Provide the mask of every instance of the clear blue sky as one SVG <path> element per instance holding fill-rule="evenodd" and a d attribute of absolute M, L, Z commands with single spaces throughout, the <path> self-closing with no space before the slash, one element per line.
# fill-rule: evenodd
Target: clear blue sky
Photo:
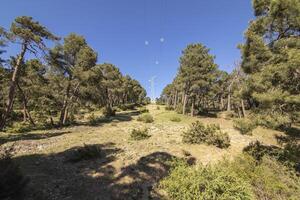
<path fill-rule="evenodd" d="M 216 62 L 220 68 L 231 72 L 234 61 L 240 59 L 240 53 L 236 45 L 243 42 L 243 34 L 249 22 L 253 17 L 251 0 L 3 0 L 1 2 L 0 25 L 8 29 L 11 23 L 15 17 L 25 15 L 31 16 L 57 35 L 63 37 L 72 32 L 85 36 L 90 46 L 99 53 L 98 63 L 109 62 L 119 67 L 123 74 L 128 74 L 142 83 L 150 96 L 149 81 L 151 76 L 157 76 L 155 88 L 157 97 L 165 85 L 171 82 L 179 66 L 178 60 L 183 49 L 190 43 L 200 42 L 207 46 L 216 57 Z M 15 55 L 17 50 L 14 46 L 8 49 L 7 55 Z M 160 38 L 164 38 L 164 42 L 160 42 Z M 146 40 L 149 44 L 145 45 Z"/>

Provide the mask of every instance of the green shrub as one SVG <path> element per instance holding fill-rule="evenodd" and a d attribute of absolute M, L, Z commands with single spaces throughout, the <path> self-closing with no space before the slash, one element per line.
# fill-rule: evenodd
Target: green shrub
<path fill-rule="evenodd" d="M 142 113 L 149 113 L 149 110 L 145 107 L 141 107 L 140 109 L 139 107 L 139 112 Z"/>
<path fill-rule="evenodd" d="M 181 118 L 176 116 L 174 116 L 170 118 L 170 121 L 175 122 L 180 122 L 181 120 Z"/>
<path fill-rule="evenodd" d="M 246 182 L 250 183 L 253 191 L 257 199 L 298 199 L 300 195 L 300 180 L 298 176 L 292 171 L 280 163 L 273 159 L 267 156 L 262 158 L 260 162 L 258 162 L 252 158 L 248 156 L 246 156 L 235 158 L 234 162 L 228 162 L 220 166 L 224 168 L 237 174 Z"/>
<path fill-rule="evenodd" d="M 98 121 L 93 112 L 91 115 L 89 115 L 87 119 L 88 119 L 88 121 L 89 125 L 94 126 L 98 124 Z"/>
<path fill-rule="evenodd" d="M 273 158 L 277 160 L 286 166 L 292 169 L 296 170 L 296 172 L 300 173 L 300 144 L 299 144 L 295 141 L 290 141 L 286 144 L 285 144 L 283 148 L 277 147 L 278 146 L 273 146 L 265 145 L 258 141 L 254 142 L 252 142 L 247 146 L 243 149 L 243 151 L 250 155 L 255 159 L 260 162 L 265 156 L 268 156 Z"/>
<path fill-rule="evenodd" d="M 230 199 L 238 199 L 242 200 L 253 199 L 253 194 L 251 190 L 251 186 L 246 182 L 241 179 L 238 174 L 233 173 L 225 169 L 219 167 L 205 166 L 200 166 L 196 168 L 192 166 L 189 166 L 183 162 L 178 162 L 175 166 L 171 171 L 170 175 L 161 181 L 159 185 L 160 188 L 167 192 L 169 198 L 174 200 L 191 199 L 221 199 L 225 200 Z"/>
<path fill-rule="evenodd" d="M 214 165 L 202 166 L 188 166 L 186 163 L 177 161 L 177 162 L 173 164 L 170 174 L 159 183 L 159 187 L 165 191 L 170 199 L 178 200 L 185 199 L 235 199 L 297 199 L 300 195 L 300 178 L 290 171 L 284 166 L 276 161 L 276 160 L 265 157 L 259 163 L 251 157 L 244 155 L 235 158 L 233 161 L 225 160 L 219 162 Z"/>
<path fill-rule="evenodd" d="M 110 107 L 104 107 L 102 110 L 103 115 L 106 117 L 115 116 L 116 112 L 116 110 Z"/>
<path fill-rule="evenodd" d="M 131 103 L 127 104 L 122 104 L 118 106 L 120 109 L 124 111 L 129 110 L 134 110 L 136 105 L 137 104 Z"/>
<path fill-rule="evenodd" d="M 152 123 L 154 120 L 151 114 L 146 113 L 141 115 L 137 118 L 137 121 L 140 121 L 146 123 Z"/>
<path fill-rule="evenodd" d="M 160 106 L 157 106 L 156 109 L 159 110 L 160 110 Z"/>
<path fill-rule="evenodd" d="M 256 122 L 257 124 L 268 128 L 273 129 L 287 128 L 291 126 L 291 118 L 287 115 L 282 114 L 277 112 L 270 112 L 272 113 L 256 114 L 255 113 Z"/>
<path fill-rule="evenodd" d="M 193 123 L 189 130 L 183 133 L 183 136 L 182 141 L 185 143 L 193 144 L 197 144 L 206 143 L 210 145 L 214 145 L 220 148 L 226 148 L 230 146 L 230 140 L 228 135 L 226 132 L 222 132 L 219 125 L 214 124 L 208 125 L 205 128 L 205 125 L 199 121 L 195 121 L 197 122 Z"/>
<path fill-rule="evenodd" d="M 68 160 L 68 161 L 77 162 L 84 160 L 88 160 L 92 159 L 101 158 L 103 157 L 103 154 L 101 149 L 100 146 L 96 145 L 87 145 L 85 143 L 83 147 L 75 148 L 77 149 L 73 150 L 71 155 Z"/>
<path fill-rule="evenodd" d="M 165 106 L 165 110 L 168 111 L 174 110 L 175 109 L 171 106 Z"/>
<path fill-rule="evenodd" d="M 241 119 L 236 119 L 232 122 L 234 122 L 234 128 L 240 131 L 241 134 L 246 134 L 251 135 L 253 130 L 258 126 L 256 125 L 255 121 L 251 120 L 247 118 L 243 118 Z"/>
<path fill-rule="evenodd" d="M 29 180 L 29 179 L 25 177 L 20 169 L 19 164 L 18 166 L 12 158 L 11 152 L 14 149 L 10 148 L 8 149 L 1 149 L 0 154 L 0 199 L 14 199 L 14 197 L 20 194 L 25 187 Z"/>
<path fill-rule="evenodd" d="M 17 123 L 14 123 L 11 127 L 7 128 L 7 131 L 13 133 L 23 133 L 28 132 L 32 130 L 32 126 L 29 123 L 25 122 L 19 122 L 21 123 L 15 122 Z"/>
<path fill-rule="evenodd" d="M 148 129 L 144 128 L 146 129 L 133 129 L 130 135 L 130 138 L 134 140 L 143 140 L 148 138 L 151 137 L 148 133 Z"/>

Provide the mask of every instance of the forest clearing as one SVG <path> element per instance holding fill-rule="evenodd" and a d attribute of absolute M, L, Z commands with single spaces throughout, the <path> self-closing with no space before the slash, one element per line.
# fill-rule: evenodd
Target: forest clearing
<path fill-rule="evenodd" d="M 179 0 L 147 0 L 81 1 L 68 2 L 64 1 L 25 1 L 10 0 L 4 3 L 7 8 L 0 15 L 0 200 L 219 200 L 299 200 L 300 194 L 300 0 L 259 0 L 245 1 L 235 0 L 221 1 L 217 0 L 205 1 L 191 0 L 187 3 Z"/>
<path fill-rule="evenodd" d="M 258 140 L 264 144 L 279 146 L 276 137 L 286 136 L 283 132 L 266 129 L 260 127 L 256 129 L 251 136 L 241 134 L 233 128 L 232 120 L 214 117 L 197 117 L 183 116 L 172 111 L 167 111 L 161 106 L 151 104 L 146 107 L 154 119 L 153 123 L 145 123 L 137 121 L 138 110 L 125 111 L 118 113 L 108 122 L 101 122 L 93 126 L 87 125 L 77 125 L 61 129 L 33 131 L 22 135 L 9 133 L 2 134 L 0 138 L 1 144 L 5 146 L 14 146 L 14 158 L 30 179 L 29 187 L 31 198 L 49 199 L 89 199 L 96 196 L 102 196 L 98 199 L 109 199 L 125 197 L 129 199 L 141 199 L 145 193 L 150 192 L 148 186 L 157 185 L 166 174 L 164 167 L 165 163 L 173 157 L 192 159 L 197 163 L 213 164 L 223 159 L 233 158 L 241 153 L 249 143 Z M 187 130 L 192 122 L 199 120 L 206 124 L 216 123 L 221 124 L 221 128 L 229 134 L 231 144 L 228 149 L 222 149 L 204 144 L 191 145 L 182 143 L 182 133 Z M 85 160 L 71 164 L 67 162 L 70 157 L 78 148 L 82 148 L 86 145 L 97 146 L 103 154 L 99 159 L 91 160 Z M 150 138 L 136 142 L 130 138 L 131 131 L 135 128 L 145 128 L 149 129 Z M 170 121 L 175 116 L 182 120 L 178 122 Z"/>

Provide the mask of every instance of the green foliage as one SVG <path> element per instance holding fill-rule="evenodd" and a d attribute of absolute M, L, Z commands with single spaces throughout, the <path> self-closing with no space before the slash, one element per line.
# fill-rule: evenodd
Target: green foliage
<path fill-rule="evenodd" d="M 268 157 L 263 157 L 260 162 L 255 161 L 254 159 L 248 156 L 236 158 L 233 163 L 227 162 L 223 167 L 232 172 L 235 173 L 246 182 L 250 183 L 252 190 L 256 197 L 256 199 L 298 199 L 300 192 L 300 180 L 298 176 L 294 172 L 290 170 L 286 167 L 275 160 Z"/>
<path fill-rule="evenodd" d="M 148 134 L 148 129 L 146 128 L 143 129 L 133 129 L 130 135 L 130 138 L 134 140 L 142 140 L 147 139 L 152 136 Z"/>
<path fill-rule="evenodd" d="M 171 106 L 165 106 L 165 110 L 168 111 L 173 110 L 175 109 Z"/>
<path fill-rule="evenodd" d="M 102 110 L 103 115 L 106 117 L 115 116 L 116 112 L 117 111 L 113 108 L 109 107 L 104 107 Z"/>
<path fill-rule="evenodd" d="M 177 105 L 175 109 L 175 110 L 178 114 L 182 114 L 183 110 L 183 105 L 181 103 Z"/>
<path fill-rule="evenodd" d="M 141 107 L 140 109 L 139 107 L 139 112 L 142 113 L 149 113 L 149 110 L 145 107 Z"/>
<path fill-rule="evenodd" d="M 73 150 L 72 151 L 70 156 L 68 159 L 68 161 L 74 162 L 78 162 L 84 160 L 89 160 L 93 159 L 102 158 L 103 157 L 103 153 L 100 146 L 96 145 L 86 145 L 85 143 L 83 147 L 80 147 Z"/>
<path fill-rule="evenodd" d="M 228 170 L 224 169 L 220 167 L 204 166 L 199 166 L 196 168 L 188 165 L 181 161 L 176 163 L 175 167 L 171 171 L 170 175 L 161 181 L 159 187 L 166 191 L 170 199 L 178 200 L 187 199 L 222 199 L 227 200 L 231 199 L 234 200 L 238 199 L 242 200 L 247 199 L 253 199 L 253 194 L 250 185 L 242 180 L 238 174 L 233 173 Z"/>
<path fill-rule="evenodd" d="M 26 122 L 15 122 L 11 127 L 7 128 L 7 132 L 16 133 L 21 133 L 30 132 L 32 130 L 32 126 Z"/>
<path fill-rule="evenodd" d="M 268 128 L 275 129 L 286 128 L 290 127 L 292 122 L 290 117 L 288 115 L 277 112 L 271 112 L 269 113 L 258 113 L 255 115 L 256 121 L 257 124 Z"/>
<path fill-rule="evenodd" d="M 180 160 L 173 164 L 173 168 L 168 176 L 160 182 L 159 187 L 167 192 L 169 198 L 174 199 L 225 199 L 296 199 L 300 196 L 300 178 L 276 161 L 267 157 L 264 158 L 258 163 L 251 157 L 244 155 L 234 159 L 233 161 L 224 160 L 219 162 L 214 165 L 201 166 L 193 167 L 188 165 Z"/>
<path fill-rule="evenodd" d="M 15 199 L 13 198 L 20 194 L 27 184 L 29 180 L 29 179 L 25 177 L 20 169 L 19 165 L 12 159 L 12 148 L 6 149 L 2 148 L 0 151 L 0 199 Z"/>
<path fill-rule="evenodd" d="M 292 169 L 295 169 L 299 174 L 300 172 L 300 145 L 296 143 L 298 142 L 292 141 L 290 141 L 285 144 L 283 148 L 281 148 L 274 146 L 263 145 L 261 142 L 257 141 L 256 142 L 252 142 L 242 150 L 247 153 L 252 156 L 252 157 L 258 161 L 260 161 L 266 156 L 272 157 L 288 167 Z"/>
<path fill-rule="evenodd" d="M 256 19 L 252 20 L 245 34 L 246 43 L 241 46 L 242 58 L 242 68 L 247 75 L 247 86 L 244 93 L 248 99 L 252 99 L 258 110 L 259 124 L 272 128 L 279 128 L 287 125 L 289 126 L 297 112 L 300 110 L 300 102 L 299 73 L 299 63 L 300 53 L 299 49 L 300 45 L 299 32 L 300 20 L 299 22 L 300 10 L 300 2 L 297 0 L 253 0 L 253 8 L 255 12 Z"/>
<path fill-rule="evenodd" d="M 146 123 L 152 123 L 154 120 L 151 114 L 147 113 L 145 113 L 141 115 L 137 118 L 137 121 L 140 121 Z"/>
<path fill-rule="evenodd" d="M 98 122 L 98 118 L 95 117 L 94 113 L 92 113 L 92 114 L 88 116 L 88 121 L 89 125 L 93 126 L 97 125 L 99 121 Z"/>
<path fill-rule="evenodd" d="M 175 122 L 180 122 L 181 120 L 181 118 L 176 116 L 174 116 L 170 118 L 170 121 Z"/>
<path fill-rule="evenodd" d="M 244 134 L 251 135 L 253 130 L 257 127 L 255 120 L 254 121 L 250 119 L 246 118 L 242 118 L 240 119 L 236 119 L 233 121 L 234 125 L 234 128 L 240 131 L 240 133 L 244 135 Z"/>
<path fill-rule="evenodd" d="M 192 124 L 189 130 L 183 133 L 182 141 L 185 143 L 193 144 L 197 144 L 206 143 L 210 145 L 214 145 L 220 148 L 226 148 L 230 146 L 230 139 L 227 133 L 221 131 L 220 126 L 215 124 L 211 124 L 206 126 L 202 123 L 200 121 L 196 121 L 196 122 Z"/>
<path fill-rule="evenodd" d="M 127 104 L 122 104 L 118 106 L 120 109 L 124 111 L 129 110 L 134 110 L 136 105 L 137 104 L 131 103 Z"/>

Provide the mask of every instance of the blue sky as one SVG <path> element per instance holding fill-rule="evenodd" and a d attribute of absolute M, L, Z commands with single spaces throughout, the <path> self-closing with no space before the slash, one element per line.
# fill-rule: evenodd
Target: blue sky
<path fill-rule="evenodd" d="M 57 35 L 63 37 L 73 32 L 84 36 L 92 48 L 97 51 L 99 56 L 98 63 L 108 62 L 114 64 L 120 68 L 123 74 L 129 74 L 143 85 L 150 96 L 150 85 L 149 80 L 151 76 L 157 76 L 155 84 L 156 96 L 159 96 L 164 86 L 172 81 L 179 66 L 178 61 L 182 50 L 190 43 L 202 43 L 211 49 L 211 53 L 216 56 L 216 62 L 222 70 L 231 71 L 234 62 L 240 58 L 240 53 L 236 46 L 243 41 L 243 34 L 247 27 L 249 21 L 253 18 L 253 14 L 250 0 L 25 0 L 1 0 L 0 25 L 8 30 L 11 23 L 15 17 L 24 15 L 31 16 Z M 7 55 L 15 55 L 18 51 L 17 47 L 13 46 L 7 49 Z M 164 37 L 164 42 L 159 41 Z M 146 40 L 149 44 L 145 45 Z"/>

